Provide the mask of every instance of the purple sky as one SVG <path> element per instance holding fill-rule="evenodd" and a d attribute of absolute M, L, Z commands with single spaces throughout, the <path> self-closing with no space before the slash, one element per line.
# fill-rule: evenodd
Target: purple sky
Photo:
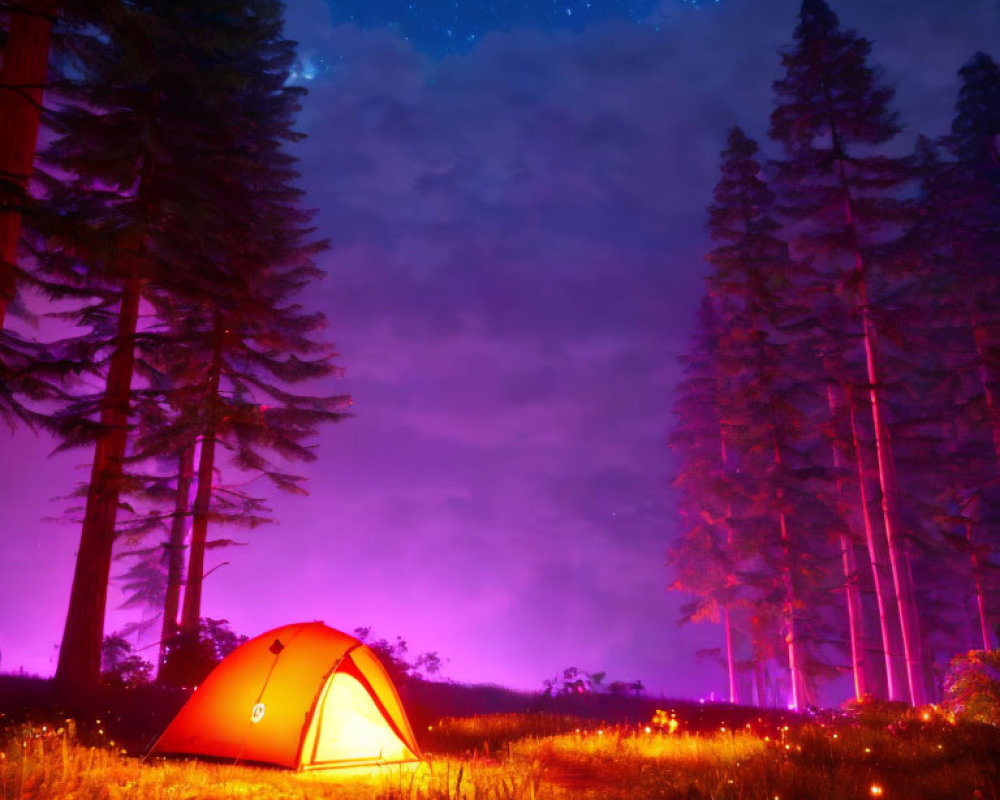
<path fill-rule="evenodd" d="M 310 498 L 274 498 L 280 524 L 245 534 L 251 545 L 216 557 L 231 562 L 206 580 L 203 611 L 250 635 L 290 621 L 318 619 L 345 630 L 368 624 L 380 635 L 402 634 L 416 651 L 439 650 L 449 678 L 533 689 L 566 666 L 608 671 L 610 679 L 641 679 L 652 691 L 685 698 L 725 692 L 723 671 L 694 657 L 697 649 L 719 645 L 712 626 L 680 628 L 663 558 L 674 529 L 668 483 L 673 467 L 664 442 L 671 423 L 671 393 L 701 290 L 704 220 L 726 131 L 734 123 L 762 139 L 778 69 L 777 48 L 790 42 L 799 0 L 726 0 L 700 11 L 666 0 L 653 25 L 609 21 L 551 38 L 530 30 L 488 34 L 467 53 L 433 62 L 389 31 L 330 25 L 325 0 L 290 0 L 288 34 L 300 42 L 310 92 L 300 118 L 303 185 L 333 248 L 321 258 L 329 276 L 307 299 L 327 312 L 345 376 L 330 390 L 354 395 L 356 417 L 323 433 L 319 460 L 306 469 Z M 0 669 L 51 673 L 68 595 L 78 529 L 44 520 L 61 507 L 48 501 L 84 478 L 84 451 L 47 459 L 50 442 L 0 433 Z M 842 22 L 875 41 L 874 59 L 897 85 L 908 149 L 918 132 L 939 136 L 950 123 L 959 67 L 978 48 L 998 55 L 1000 0 L 844 0 L 832 3 Z M 135 616 L 113 610 L 109 631 Z"/>

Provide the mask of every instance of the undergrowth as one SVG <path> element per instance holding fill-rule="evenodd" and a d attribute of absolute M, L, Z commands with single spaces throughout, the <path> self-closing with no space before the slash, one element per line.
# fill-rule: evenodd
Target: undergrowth
<path fill-rule="evenodd" d="M 298 774 L 284 770 L 158 759 L 145 762 L 109 739 L 99 724 L 82 731 L 72 722 L 10 724 L 0 732 L 0 800 L 232 800 L 236 798 L 342 800 L 559 800 L 574 798 L 601 800 L 851 800 L 876 798 L 1000 800 L 1000 731 L 992 726 L 958 724 L 938 713 L 906 712 L 887 721 L 855 715 L 817 719 L 778 728 L 748 724 L 734 730 L 723 726 L 711 733 L 691 733 L 678 726 L 612 726 L 586 725 L 576 718 L 539 715 L 489 715 L 441 720 L 427 732 L 428 759 L 418 766 L 385 768 L 367 773 L 322 772 Z"/>

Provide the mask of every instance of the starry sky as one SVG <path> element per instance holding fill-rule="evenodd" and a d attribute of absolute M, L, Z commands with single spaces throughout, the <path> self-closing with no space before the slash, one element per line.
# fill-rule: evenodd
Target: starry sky
<path fill-rule="evenodd" d="M 531 29 L 552 33 L 565 30 L 580 31 L 591 25 L 610 19 L 625 19 L 640 23 L 647 22 L 657 5 L 657 0 L 487 0 L 483 2 L 459 2 L 452 0 L 378 2 L 327 0 L 334 24 L 353 23 L 364 29 L 385 27 L 395 31 L 419 51 L 437 56 L 469 51 L 486 32 Z M 695 4 L 700 0 L 675 0 Z"/>
<path fill-rule="evenodd" d="M 568 665 L 645 683 L 654 693 L 693 698 L 726 691 L 722 669 L 695 654 L 720 642 L 712 626 L 678 627 L 679 596 L 669 593 L 665 556 L 675 525 L 669 483 L 674 466 L 666 446 L 673 390 L 701 292 L 706 213 L 727 128 L 738 123 L 759 140 L 766 129 L 780 48 L 791 41 L 799 0 L 637 1 L 288 0 L 288 35 L 301 44 L 296 81 L 310 88 L 300 116 L 302 185 L 332 248 L 320 258 L 328 276 L 307 298 L 327 314 L 345 375 L 330 390 L 353 394 L 355 417 L 321 434 L 319 461 L 305 468 L 310 497 L 272 499 L 280 524 L 245 534 L 251 545 L 212 556 L 228 562 L 205 582 L 204 611 L 251 635 L 291 621 L 318 619 L 345 630 L 368 624 L 382 636 L 404 635 L 414 651 L 439 650 L 447 678 L 533 689 Z M 82 452 L 48 457 L 52 444 L 24 432 L 0 434 L 0 669 L 51 673 L 68 595 L 78 530 L 48 520 L 85 471 Z M 918 133 L 946 133 L 957 90 L 957 69 L 978 49 L 1000 57 L 1000 0 L 833 0 L 841 20 L 874 41 L 874 59 L 898 87 L 896 106 L 906 126 L 898 147 L 908 149 Z M 109 631 L 134 618 L 134 612 L 112 609 Z"/>

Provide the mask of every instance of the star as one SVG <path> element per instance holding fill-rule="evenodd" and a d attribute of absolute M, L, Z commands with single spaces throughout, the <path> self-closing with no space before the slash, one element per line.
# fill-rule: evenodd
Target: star
<path fill-rule="evenodd" d="M 627 20 L 638 23 L 645 23 L 660 4 L 660 0 L 499 0 L 480 2 L 449 0 L 326 0 L 334 24 L 353 23 L 364 29 L 391 27 L 420 51 L 435 58 L 468 51 L 487 33 L 497 30 L 532 29 L 550 33 L 567 30 L 578 32 L 593 24 L 614 19 Z M 714 0 L 671 0 L 684 5 L 699 5 Z"/>

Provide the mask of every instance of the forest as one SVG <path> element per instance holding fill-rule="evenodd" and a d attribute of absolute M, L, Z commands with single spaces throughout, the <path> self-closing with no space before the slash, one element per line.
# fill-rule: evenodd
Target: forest
<path fill-rule="evenodd" d="M 301 496 L 320 430 L 350 416 L 351 397 L 329 390 L 341 372 L 313 296 L 326 249 L 298 175 L 299 55 L 285 33 L 281 0 L 0 0 L 0 416 L 12 432 L 34 431 L 87 456 L 87 477 L 57 510 L 80 534 L 54 678 L 0 674 L 0 794 L 4 798 L 319 797 L 423 800 L 698 799 L 913 797 L 1000 798 L 1000 629 L 1000 68 L 987 52 L 971 52 L 961 69 L 949 134 L 906 146 L 892 88 L 862 33 L 844 27 L 826 0 L 802 0 L 790 45 L 782 49 L 765 145 L 730 127 L 707 217 L 710 246 L 699 313 L 673 396 L 673 428 L 662 454 L 675 467 L 676 535 L 664 530 L 663 586 L 684 596 L 682 623 L 714 623 L 719 645 L 700 655 L 725 666 L 728 702 L 650 697 L 642 680 L 606 682 L 607 672 L 569 667 L 534 692 L 437 680 L 443 659 L 357 627 L 352 637 L 315 621 L 291 623 L 247 641 L 202 602 L 211 553 L 244 544 L 241 533 L 272 521 L 270 489 Z M 104 627 L 115 581 L 143 620 L 113 634 Z M 253 736 L 289 750 L 294 761 L 244 755 Z M 191 708 L 201 709 L 171 747 L 155 749 Z M 821 709 L 837 682 L 853 687 L 843 707 Z M 141 634 L 155 646 L 148 664 L 130 645 Z M 394 761 L 383 753 L 393 735 L 410 748 Z M 472 577 L 482 581 L 491 551 L 483 549 Z M 563 625 L 575 609 L 544 609 Z"/>
<path fill-rule="evenodd" d="M 911 153 L 898 144 L 904 123 L 893 110 L 893 90 L 871 58 L 871 42 L 846 28 L 823 0 L 805 0 L 791 46 L 781 52 L 782 75 L 775 83 L 766 151 L 736 126 L 730 131 L 707 221 L 713 243 L 699 316 L 675 399 L 676 425 L 670 441 L 681 462 L 676 481 L 684 530 L 669 553 L 676 589 L 690 596 L 684 618 L 721 624 L 730 700 L 802 708 L 818 703 L 817 687 L 843 673 L 851 675 L 855 699 L 876 698 L 920 705 L 941 699 L 947 666 L 956 653 L 996 648 L 1000 515 L 1000 312 L 997 265 L 1000 261 L 1000 71 L 991 56 L 978 51 L 962 67 L 950 134 L 933 141 L 921 135 Z"/>
<path fill-rule="evenodd" d="M 974 52 L 962 68 L 951 134 L 904 150 L 891 88 L 861 34 L 844 27 L 824 0 L 805 0 L 774 91 L 767 152 L 736 126 L 730 131 L 707 224 L 714 244 L 697 326 L 676 392 L 670 448 L 680 467 L 673 483 L 682 531 L 669 545 L 669 582 L 689 598 L 684 620 L 720 623 L 730 701 L 801 709 L 818 703 L 824 684 L 849 673 L 855 695 L 921 705 L 942 698 L 947 664 L 956 653 L 996 647 L 1000 436 L 1000 326 L 995 269 L 1000 247 L 1000 73 L 991 55 Z M 318 427 L 347 417 L 351 398 L 326 391 L 338 369 L 319 314 L 302 297 L 323 274 L 315 261 L 328 245 L 316 231 L 290 153 L 304 89 L 290 81 L 298 56 L 283 32 L 283 4 L 274 0 L 209 0 L 205 2 L 34 0 L 4 3 L 3 61 L 0 70 L 0 412 L 8 426 L 44 431 L 66 448 L 92 453 L 89 478 L 66 501 L 65 516 L 80 526 L 80 543 L 55 680 L 73 692 L 98 684 L 111 563 L 125 563 L 128 604 L 151 611 L 156 625 L 158 682 L 187 686 L 234 643 L 201 606 L 207 552 L 241 543 L 225 531 L 269 522 L 269 508 L 251 482 L 259 477 L 280 490 L 302 495 L 302 479 L 287 465 L 314 460 Z"/>

